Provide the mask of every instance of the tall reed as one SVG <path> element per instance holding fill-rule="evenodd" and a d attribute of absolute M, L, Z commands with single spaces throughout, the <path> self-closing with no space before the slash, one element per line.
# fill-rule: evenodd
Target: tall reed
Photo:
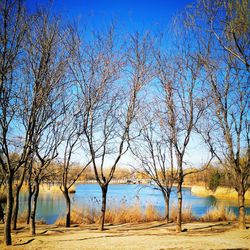
<path fill-rule="evenodd" d="M 237 218 L 234 212 L 224 206 L 224 205 L 220 204 L 222 205 L 215 206 L 210 208 L 205 215 L 201 217 L 201 221 L 211 222 L 222 221 L 233 221 L 237 219 Z"/>
<path fill-rule="evenodd" d="M 197 220 L 193 214 L 192 213 L 192 207 L 190 206 L 186 206 L 185 208 L 185 205 L 182 209 L 182 221 L 185 222 L 191 222 Z M 178 209 L 177 210 L 177 206 L 172 206 L 170 213 L 170 216 L 171 220 L 176 221 Z"/>
<path fill-rule="evenodd" d="M 118 224 L 129 223 L 144 222 L 148 222 L 162 220 L 163 218 L 155 208 L 152 204 L 148 204 L 144 210 L 139 203 L 135 203 L 134 205 L 130 206 L 124 203 L 119 204 L 115 204 L 106 210 L 105 223 Z M 97 210 L 96 208 L 88 206 L 84 206 L 80 208 L 76 208 L 72 209 L 71 218 L 71 224 L 90 224 L 99 222 L 100 214 L 99 209 Z M 57 225 L 65 225 L 65 218 L 60 215 L 55 223 Z"/>

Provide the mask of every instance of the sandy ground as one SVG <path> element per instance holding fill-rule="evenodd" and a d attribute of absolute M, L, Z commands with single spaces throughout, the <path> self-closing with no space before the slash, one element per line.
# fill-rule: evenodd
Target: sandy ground
<path fill-rule="evenodd" d="M 75 226 L 69 229 L 62 227 L 58 227 L 54 225 L 37 225 L 37 236 L 31 237 L 26 225 L 19 225 L 19 228 L 13 234 L 13 246 L 8 247 L 4 247 L 3 242 L 3 225 L 0 223 L 0 249 L 58 249 L 62 250 L 75 249 L 137 249 L 187 249 L 249 249 L 250 245 L 250 229 L 239 231 L 235 223 L 231 224 L 227 222 L 209 223 L 205 223 L 197 222 L 182 225 L 187 231 L 179 234 L 175 233 L 175 224 L 167 224 L 160 222 L 154 222 L 150 223 L 127 224 L 121 225 L 106 225 L 107 229 L 103 232 L 98 231 L 96 225 L 91 225 Z"/>

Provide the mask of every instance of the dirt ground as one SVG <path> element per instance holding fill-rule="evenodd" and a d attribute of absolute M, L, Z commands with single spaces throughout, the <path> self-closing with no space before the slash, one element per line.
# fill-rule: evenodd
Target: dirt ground
<path fill-rule="evenodd" d="M 37 225 L 37 236 L 33 237 L 29 235 L 29 228 L 25 225 L 19 225 L 19 228 L 13 234 L 13 246 L 8 247 L 4 247 L 3 242 L 3 225 L 0 223 L 0 249 L 61 249 L 59 250 L 68 249 L 96 249 L 157 249 L 217 249 L 249 249 L 250 245 L 250 229 L 239 231 L 235 223 L 222 222 L 214 223 L 195 222 L 182 225 L 187 231 L 177 234 L 175 231 L 175 224 L 167 224 L 160 222 L 152 222 L 150 223 L 124 224 L 122 225 L 107 225 L 106 230 L 102 232 L 98 231 L 96 225 L 73 226 L 70 230 L 63 227 L 58 227 L 54 225 Z"/>

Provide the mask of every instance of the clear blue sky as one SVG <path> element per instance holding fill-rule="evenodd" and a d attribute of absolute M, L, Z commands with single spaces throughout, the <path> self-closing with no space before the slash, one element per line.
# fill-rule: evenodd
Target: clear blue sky
<path fill-rule="evenodd" d="M 117 21 L 120 26 L 129 31 L 136 30 L 156 30 L 160 28 L 161 30 L 170 23 L 172 17 L 180 10 L 193 1 L 191 0 L 116 0 L 53 0 L 53 8 L 55 12 L 61 13 L 66 18 L 80 19 L 84 22 L 92 25 L 95 27 L 102 27 L 103 24 L 108 24 L 113 19 Z M 35 0 L 27 0 L 27 6 L 32 9 L 38 3 L 46 6 L 50 1 L 44 0 L 37 1 Z"/>
<path fill-rule="evenodd" d="M 100 28 L 100 29 L 104 26 L 109 24 L 113 20 L 117 21 L 117 26 L 123 30 L 120 31 L 144 31 L 148 30 L 153 31 L 161 30 L 159 31 L 167 30 L 172 18 L 187 5 L 194 2 L 196 0 L 174 0 L 176 1 L 168 0 L 70 0 L 54 0 L 52 8 L 54 12 L 61 15 L 65 20 L 69 19 L 82 21 L 83 24 L 87 24 L 93 27 Z M 202 150 L 198 140 L 194 139 L 191 143 L 190 151 L 187 157 L 197 164 L 205 163 L 207 160 L 207 154 L 206 149 Z M 37 4 L 46 6 L 51 1 L 47 0 L 27 0 L 26 3 L 28 8 L 32 10 Z M 121 164 L 127 165 L 130 160 L 130 156 L 122 158 Z M 199 153 L 197 153 L 197 146 L 199 149 Z"/>

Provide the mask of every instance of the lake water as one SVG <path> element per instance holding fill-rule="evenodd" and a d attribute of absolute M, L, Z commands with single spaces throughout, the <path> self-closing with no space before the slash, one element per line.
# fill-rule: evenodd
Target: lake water
<path fill-rule="evenodd" d="M 139 201 L 141 205 L 144 209 L 148 204 L 152 204 L 164 215 L 164 200 L 160 191 L 143 185 L 134 185 L 122 184 L 116 185 L 114 184 L 109 186 L 107 197 L 108 201 L 108 205 L 117 204 L 125 202 L 129 205 Z M 60 193 L 48 193 L 46 194 L 40 194 L 38 200 L 37 219 L 44 219 L 49 225 L 55 222 L 58 216 L 65 214 L 65 201 L 63 195 Z M 237 201 L 218 200 L 213 197 L 200 197 L 192 195 L 190 188 L 183 188 L 183 203 L 184 207 L 191 207 L 193 214 L 197 217 L 204 215 L 210 207 L 222 202 L 227 207 L 235 212 L 235 214 L 238 214 Z M 96 184 L 78 184 L 76 187 L 76 193 L 71 194 L 72 206 L 81 208 L 81 206 L 86 205 L 97 207 L 100 207 L 101 199 L 101 188 Z M 27 194 L 22 193 L 20 197 L 20 212 L 24 211 L 27 206 Z M 177 206 L 177 197 L 176 188 L 173 188 L 171 195 L 170 206 Z M 250 206 L 246 209 L 248 214 L 250 214 Z"/>

